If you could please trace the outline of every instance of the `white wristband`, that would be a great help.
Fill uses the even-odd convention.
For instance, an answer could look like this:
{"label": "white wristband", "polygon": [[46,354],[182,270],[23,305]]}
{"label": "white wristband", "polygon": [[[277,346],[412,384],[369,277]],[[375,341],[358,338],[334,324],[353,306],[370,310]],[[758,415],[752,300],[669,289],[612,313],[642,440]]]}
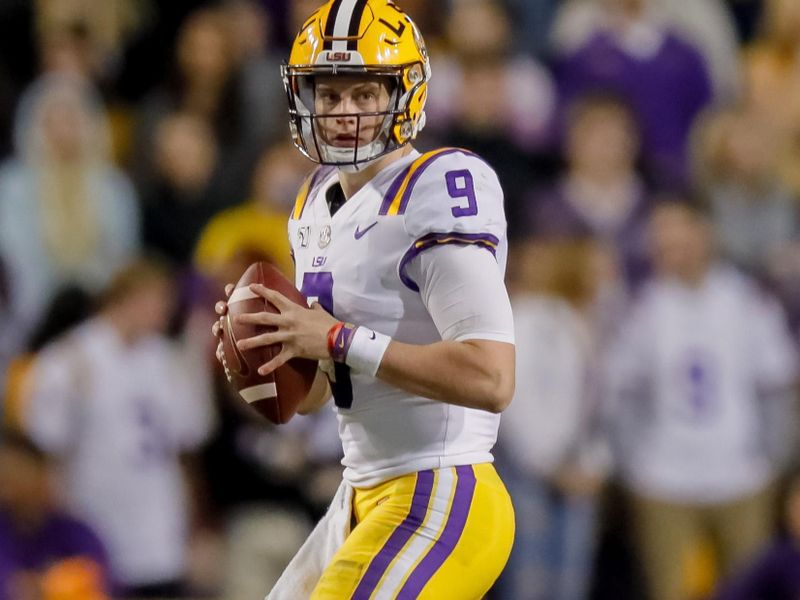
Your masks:
{"label": "white wristband", "polygon": [[385,353],[392,339],[388,336],[362,326],[358,326],[354,334],[344,362],[355,371],[364,374],[375,377]]}

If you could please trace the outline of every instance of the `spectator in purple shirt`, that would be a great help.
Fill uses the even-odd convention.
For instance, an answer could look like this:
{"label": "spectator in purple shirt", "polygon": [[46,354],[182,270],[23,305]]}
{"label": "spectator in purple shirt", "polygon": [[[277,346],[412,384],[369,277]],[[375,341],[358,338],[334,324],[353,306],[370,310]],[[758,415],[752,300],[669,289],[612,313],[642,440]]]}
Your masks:
{"label": "spectator in purple shirt", "polygon": [[795,470],[788,483],[786,496],[783,506],[783,531],[751,564],[738,575],[723,583],[713,600],[797,600],[800,596],[800,470]]}
{"label": "spectator in purple shirt", "polygon": [[53,588],[58,587],[61,600],[106,600],[109,585],[106,553],[97,536],[83,523],[61,512],[57,506],[50,485],[50,466],[45,454],[26,438],[11,431],[0,434],[0,600],[48,600],[55,597]]}
{"label": "spectator in purple shirt", "polygon": [[624,97],[633,107],[641,123],[643,136],[642,143],[643,155],[656,178],[663,182],[685,184],[687,176],[687,139],[693,122],[698,114],[712,100],[712,90],[708,68],[700,52],[692,45],[677,35],[668,27],[651,17],[646,0],[596,0],[604,5],[605,18],[582,46],[557,58],[555,67],[561,105],[565,105],[587,92],[599,90],[613,91]]}

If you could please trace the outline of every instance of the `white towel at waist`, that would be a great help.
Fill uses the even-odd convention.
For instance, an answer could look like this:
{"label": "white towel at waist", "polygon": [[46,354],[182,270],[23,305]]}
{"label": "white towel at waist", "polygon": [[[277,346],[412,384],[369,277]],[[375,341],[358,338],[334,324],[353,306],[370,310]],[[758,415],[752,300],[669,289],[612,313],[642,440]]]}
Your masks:
{"label": "white towel at waist", "polygon": [[272,590],[267,596],[265,600],[307,600],[310,596],[325,569],[349,533],[351,519],[353,488],[346,481],[342,481],[327,511],[284,571]]}

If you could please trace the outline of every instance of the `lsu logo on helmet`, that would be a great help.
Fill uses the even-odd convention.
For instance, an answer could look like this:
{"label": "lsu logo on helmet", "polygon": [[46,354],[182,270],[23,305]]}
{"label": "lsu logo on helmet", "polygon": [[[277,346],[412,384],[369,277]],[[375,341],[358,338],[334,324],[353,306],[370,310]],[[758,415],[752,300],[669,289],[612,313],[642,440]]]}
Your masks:
{"label": "lsu logo on helmet", "polygon": [[[316,11],[303,25],[293,44],[288,63],[281,68],[289,103],[290,128],[295,145],[309,158],[322,164],[355,165],[371,161],[410,142],[425,125],[424,109],[431,72],[427,51],[421,33],[407,14],[390,0],[331,0]],[[365,147],[341,149],[326,145],[319,134],[319,115],[314,108],[314,77],[321,75],[371,76],[387,78],[392,95],[387,109],[373,115],[382,115],[384,120],[375,139]]]}

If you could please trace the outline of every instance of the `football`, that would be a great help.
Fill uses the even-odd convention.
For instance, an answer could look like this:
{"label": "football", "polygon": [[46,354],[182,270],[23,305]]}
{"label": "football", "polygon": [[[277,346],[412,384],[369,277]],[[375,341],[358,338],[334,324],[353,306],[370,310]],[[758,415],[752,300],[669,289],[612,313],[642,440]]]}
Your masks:
{"label": "football", "polygon": [[317,371],[317,361],[296,358],[289,361],[267,376],[260,375],[256,369],[281,352],[280,344],[240,351],[235,341],[267,332],[273,328],[257,325],[235,323],[234,318],[240,314],[266,311],[276,313],[277,309],[270,303],[250,290],[248,285],[257,283],[280,293],[300,305],[307,306],[306,299],[278,269],[266,262],[256,262],[248,267],[239,280],[227,301],[228,311],[222,322],[223,366],[228,380],[248,404],[269,421],[276,424],[285,424],[295,414],[298,406],[308,395]]}

